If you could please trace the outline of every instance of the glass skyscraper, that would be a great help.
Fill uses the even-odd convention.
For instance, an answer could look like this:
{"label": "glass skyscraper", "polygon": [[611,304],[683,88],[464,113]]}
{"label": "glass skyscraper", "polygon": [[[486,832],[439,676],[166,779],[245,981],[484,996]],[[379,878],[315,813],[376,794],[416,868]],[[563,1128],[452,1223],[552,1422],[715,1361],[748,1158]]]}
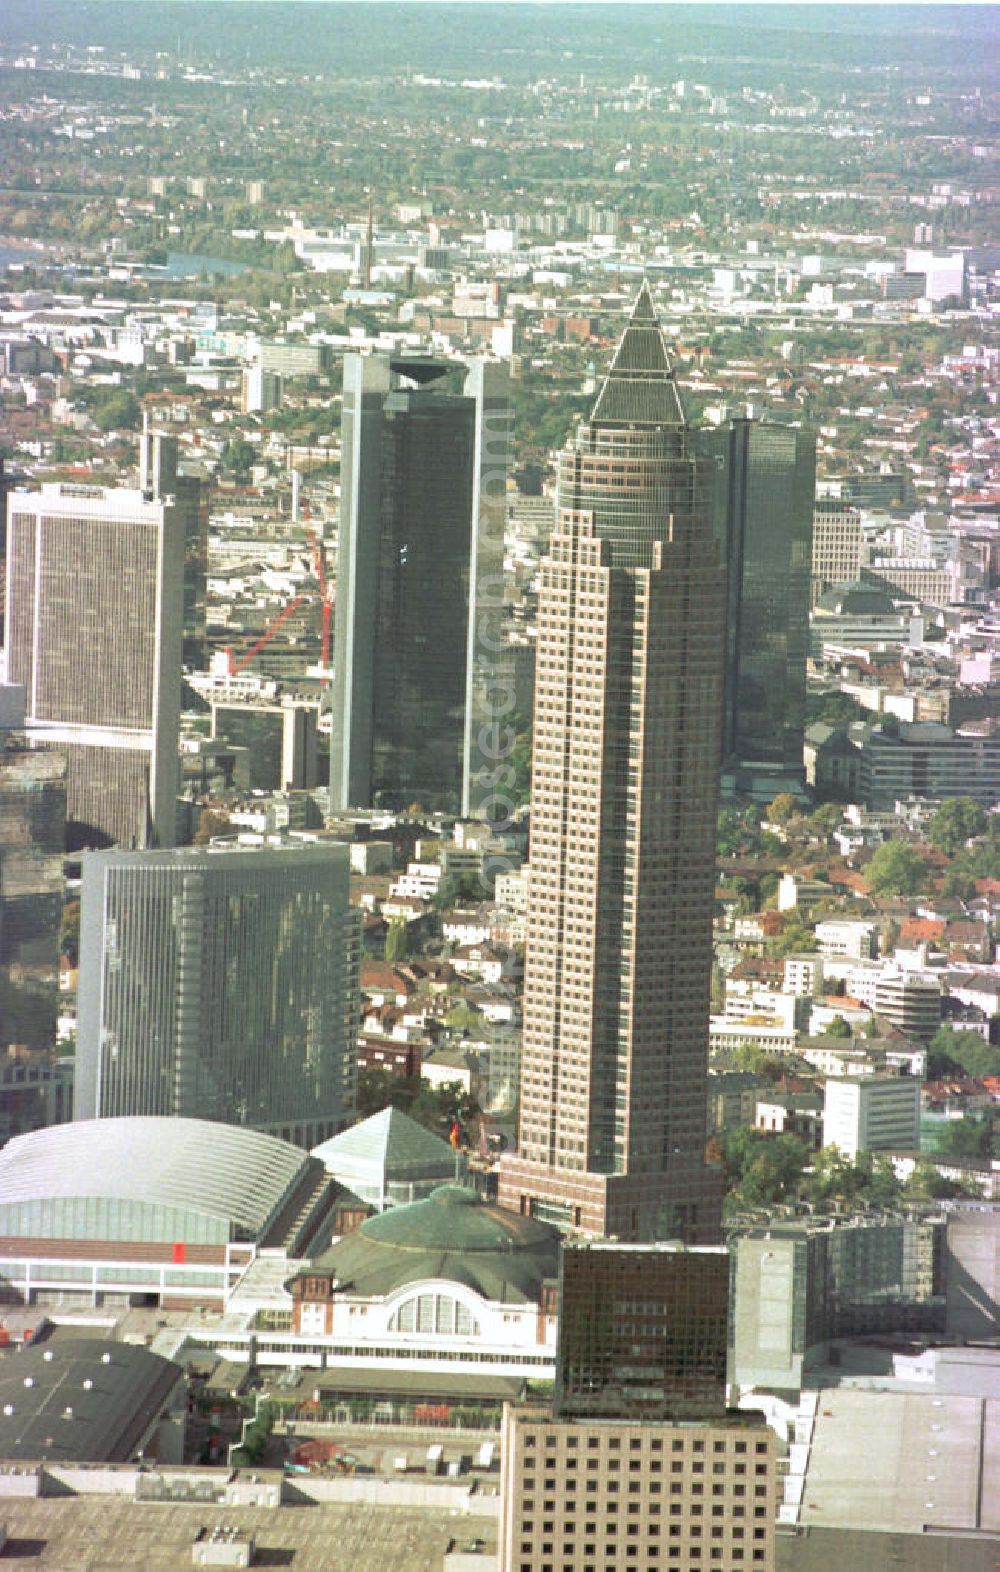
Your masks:
{"label": "glass skyscraper", "polygon": [[707,503],[728,569],[726,656],[726,690],[723,753],[726,770],[761,766],[765,774],[802,780],[813,517],[815,492],[815,437],[809,431],[742,416],[719,428],[699,431],[697,441],[706,458]]}
{"label": "glass skyscraper", "polygon": [[75,1116],[79,1119],[141,1115],[194,1117],[247,1126],[310,1147],[340,1131],[353,1115],[360,955],[360,917],[348,905],[348,847],[310,843],[278,848],[226,846],[165,852],[99,852],[83,859],[80,982]]}
{"label": "glass skyscraper", "polygon": [[[491,684],[501,670],[503,539],[510,425],[506,367],[479,361],[465,369],[448,361],[374,355],[345,357],[341,518],[338,562],[331,748],[331,806],[336,809],[377,804],[403,808],[416,799],[425,808],[476,814],[489,796],[493,759],[481,751],[482,730],[492,721]],[[462,391],[452,389],[454,375],[466,369]]]}

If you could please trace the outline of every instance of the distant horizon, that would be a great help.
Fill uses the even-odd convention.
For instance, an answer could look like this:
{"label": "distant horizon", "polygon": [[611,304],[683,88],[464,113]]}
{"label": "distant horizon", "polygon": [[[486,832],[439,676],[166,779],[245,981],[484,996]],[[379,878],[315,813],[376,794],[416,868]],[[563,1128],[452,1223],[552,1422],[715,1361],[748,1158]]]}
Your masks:
{"label": "distant horizon", "polygon": [[[830,12],[864,9],[893,10],[903,12],[917,8],[931,10],[1000,9],[1000,0],[85,0],[84,10],[95,6],[186,5],[243,4],[280,5],[313,4],[345,6],[365,6],[376,5],[399,6],[421,5],[478,8],[486,6],[508,9],[536,9],[542,6],[576,9],[582,7],[612,9],[639,8],[670,10],[752,8],[771,11],[794,11],[804,7],[825,9]],[[48,3],[56,4],[59,0],[33,0],[33,5],[40,10]]]}

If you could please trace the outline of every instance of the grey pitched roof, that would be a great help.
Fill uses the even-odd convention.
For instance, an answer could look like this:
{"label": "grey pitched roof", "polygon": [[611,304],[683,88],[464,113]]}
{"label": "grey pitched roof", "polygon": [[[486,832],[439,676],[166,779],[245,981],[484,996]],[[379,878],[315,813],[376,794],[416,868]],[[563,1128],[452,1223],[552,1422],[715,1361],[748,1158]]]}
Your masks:
{"label": "grey pitched roof", "polygon": [[590,418],[591,426],[684,426],[686,422],[668,352],[645,279],[634,304],[630,318],[599,393]]}
{"label": "grey pitched roof", "polygon": [[450,1175],[454,1170],[454,1153],[448,1143],[398,1109],[390,1106],[315,1148],[312,1155],[322,1160],[330,1173],[378,1170],[387,1176],[399,1179],[439,1174]]}

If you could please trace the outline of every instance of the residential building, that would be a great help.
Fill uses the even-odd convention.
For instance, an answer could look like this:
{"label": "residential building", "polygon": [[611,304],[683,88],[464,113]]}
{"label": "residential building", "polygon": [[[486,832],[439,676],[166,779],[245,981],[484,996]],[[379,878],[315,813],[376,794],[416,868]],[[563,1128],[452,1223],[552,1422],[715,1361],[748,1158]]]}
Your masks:
{"label": "residential building", "polygon": [[830,918],[816,924],[815,932],[821,956],[828,958],[847,957],[858,960],[869,960],[875,955],[878,941],[878,929],[876,924],[862,920]]}
{"label": "residential building", "polygon": [[241,380],[241,405],[244,413],[265,413],[280,406],[282,399],[282,377],[277,373],[267,369],[260,362],[243,369]]}
{"label": "residential building", "polygon": [[941,985],[938,978],[887,968],[875,977],[873,1007],[876,1014],[888,1020],[906,1036],[927,1043],[941,1025]]}
{"label": "residential building", "polygon": [[231,844],[169,852],[100,852],[83,858],[76,1118],[82,1119],[143,1115],[195,1117],[256,1128],[310,1148],[344,1128],[354,1109],[361,917],[348,906],[348,847],[333,843],[260,848]]}
{"label": "residential building", "polygon": [[461,393],[448,391],[457,363],[377,354],[345,357],[341,518],[331,737],[331,803],[334,810],[367,805],[407,806],[416,799],[422,806],[496,819],[493,802],[509,712],[495,714],[495,681],[500,671],[503,539],[510,422],[506,368],[480,361],[469,363]]}
{"label": "residential building", "polygon": [[815,503],[815,437],[810,431],[743,416],[717,429],[698,432],[700,446],[714,466],[705,477],[714,528],[728,568],[728,597],[726,627],[726,690],[723,753],[725,767],[761,768],[801,780],[808,643],[813,512]]}
{"label": "residential building", "polygon": [[835,1145],[852,1163],[863,1152],[918,1148],[921,1081],[908,1075],[877,1075],[827,1079],[824,1090],[824,1145]]}
{"label": "residential building", "polygon": [[711,1243],[718,1237],[718,1175],[704,1163],[716,817],[723,668],[724,575],[709,525],[698,513],[697,465],[662,334],[644,284],[589,418],[560,456],[557,526],[541,569],[533,757],[531,874],[528,899],[518,1154],[501,1159],[500,1203],[588,1235]]}
{"label": "residential building", "polygon": [[171,846],[175,839],[185,536],[185,512],[172,500],[148,501],[142,492],[45,483],[38,492],[15,490],[10,494],[6,599],[7,680],[26,687],[26,735],[29,742],[55,745],[67,760],[67,835],[70,847],[117,844],[128,847]]}

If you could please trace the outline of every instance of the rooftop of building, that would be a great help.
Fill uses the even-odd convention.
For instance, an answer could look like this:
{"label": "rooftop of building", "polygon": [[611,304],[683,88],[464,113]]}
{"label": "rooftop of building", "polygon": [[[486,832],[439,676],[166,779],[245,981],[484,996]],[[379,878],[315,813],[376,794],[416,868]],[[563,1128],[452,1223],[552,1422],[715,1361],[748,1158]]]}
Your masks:
{"label": "rooftop of building", "polygon": [[684,426],[686,422],[669,355],[647,284],[644,279],[634,303],[630,317],[598,395],[589,422],[591,426],[612,427]]}
{"label": "rooftop of building", "polygon": [[33,1346],[0,1359],[0,1454],[5,1460],[127,1462],[183,1377],[181,1367],[141,1347],[99,1339],[75,1336]]}
{"label": "rooftop of building", "polygon": [[320,1159],[330,1173],[351,1175],[381,1173],[384,1177],[400,1180],[432,1174],[448,1177],[455,1171],[455,1153],[448,1143],[397,1108],[389,1106],[315,1148],[312,1155]]}
{"label": "rooftop of building", "polygon": [[560,1236],[555,1228],[486,1202],[473,1190],[454,1183],[438,1186],[428,1197],[369,1218],[310,1264],[300,1275],[328,1274],[336,1283],[337,1290],[361,1297],[387,1297],[413,1281],[444,1280],[467,1286],[487,1300],[506,1303],[539,1303],[543,1283],[557,1277]]}
{"label": "rooftop of building", "polygon": [[211,1215],[252,1234],[261,1232],[311,1159],[300,1148],[261,1132],[208,1121],[151,1116],[76,1121],[41,1129],[14,1138],[0,1152],[0,1208],[61,1199],[103,1198],[162,1209],[176,1208]]}

